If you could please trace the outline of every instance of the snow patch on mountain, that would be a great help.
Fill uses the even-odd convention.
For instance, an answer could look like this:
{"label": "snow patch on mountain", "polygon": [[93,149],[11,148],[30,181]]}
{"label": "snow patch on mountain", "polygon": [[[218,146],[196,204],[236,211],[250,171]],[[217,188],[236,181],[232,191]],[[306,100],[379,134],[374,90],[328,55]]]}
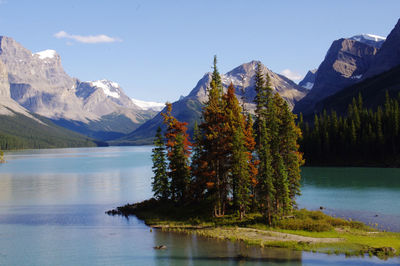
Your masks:
{"label": "snow patch on mountain", "polygon": [[53,50],[47,49],[49,50],[43,50],[45,51],[38,52],[32,55],[36,55],[40,57],[39,58],[43,60],[46,59],[50,59],[54,58],[57,54],[58,53],[54,50]]}
{"label": "snow patch on mountain", "polygon": [[165,103],[152,102],[148,101],[144,101],[131,98],[132,102],[139,107],[144,110],[149,110],[160,111],[165,107]]}
{"label": "snow patch on mountain", "polygon": [[372,34],[360,34],[362,35],[357,35],[350,38],[350,40],[353,40],[364,43],[365,44],[376,47],[376,48],[380,48],[383,43],[386,39],[385,37],[380,36]]}
{"label": "snow patch on mountain", "polygon": [[314,84],[315,83],[309,82],[305,83],[307,84],[302,85],[302,87],[308,90],[311,90],[313,88]]}
{"label": "snow patch on mountain", "polygon": [[91,85],[98,88],[101,88],[106,95],[115,98],[120,98],[120,95],[119,84],[115,82],[111,82],[107,80],[103,79],[104,80],[101,80],[90,82]]}
{"label": "snow patch on mountain", "polygon": [[352,76],[351,79],[361,79],[363,75],[361,73],[360,75]]}

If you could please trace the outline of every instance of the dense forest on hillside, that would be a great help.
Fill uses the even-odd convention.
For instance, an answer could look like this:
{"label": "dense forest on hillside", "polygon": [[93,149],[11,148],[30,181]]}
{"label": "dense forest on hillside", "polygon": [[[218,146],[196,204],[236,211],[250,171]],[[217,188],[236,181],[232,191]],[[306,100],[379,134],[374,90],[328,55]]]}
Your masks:
{"label": "dense forest on hillside", "polygon": [[373,166],[400,166],[400,115],[399,111],[400,93],[393,98],[387,90],[384,103],[380,105],[375,109],[364,107],[363,100],[361,93],[348,106],[347,111],[343,115],[339,115],[334,111],[327,112],[326,110],[319,114],[314,116],[314,120],[311,124],[303,121],[302,114],[299,118],[299,125],[303,133],[303,137],[300,144],[308,165]]}
{"label": "dense forest on hillside", "polygon": [[30,149],[53,148],[72,147],[95,146],[101,145],[103,143],[96,143],[92,140],[82,135],[65,129],[55,125],[49,120],[42,117],[37,117],[45,123],[42,124],[32,119],[17,113],[12,116],[0,116],[0,150]]}

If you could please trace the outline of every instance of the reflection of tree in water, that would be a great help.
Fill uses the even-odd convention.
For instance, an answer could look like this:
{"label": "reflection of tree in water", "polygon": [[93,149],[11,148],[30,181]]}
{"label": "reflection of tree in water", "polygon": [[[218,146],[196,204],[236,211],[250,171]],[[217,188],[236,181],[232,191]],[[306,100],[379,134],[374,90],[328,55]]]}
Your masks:
{"label": "reflection of tree in water", "polygon": [[209,266],[218,265],[302,265],[302,252],[294,251],[288,249],[268,248],[261,248],[257,246],[248,246],[243,243],[211,239],[182,233],[168,232],[163,232],[157,229],[153,229],[154,237],[154,246],[166,245],[167,249],[160,250],[154,249],[154,261],[156,265],[194,265],[192,266],[203,265]]}

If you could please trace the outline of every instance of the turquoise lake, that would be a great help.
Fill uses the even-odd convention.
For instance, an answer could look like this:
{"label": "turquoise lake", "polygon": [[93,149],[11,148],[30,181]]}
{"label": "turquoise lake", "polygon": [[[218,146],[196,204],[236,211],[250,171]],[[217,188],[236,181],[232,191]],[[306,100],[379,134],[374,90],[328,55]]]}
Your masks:
{"label": "turquoise lake", "polygon": [[[5,153],[7,163],[0,165],[0,265],[208,265],[400,265],[400,259],[396,258],[385,261],[367,257],[362,258],[293,251],[285,249],[271,249],[246,246],[240,243],[212,240],[189,235],[152,231],[141,221],[133,217],[128,219],[117,216],[108,216],[103,212],[124,204],[143,200],[151,197],[151,146],[137,147],[76,148],[72,149],[32,150]],[[299,208],[319,209],[321,205],[327,213],[363,221],[391,231],[400,231],[400,169],[358,168],[314,168],[303,168],[302,195],[298,198]],[[168,245],[168,250],[153,250],[155,245]],[[247,259],[237,260],[238,255],[246,255]]]}

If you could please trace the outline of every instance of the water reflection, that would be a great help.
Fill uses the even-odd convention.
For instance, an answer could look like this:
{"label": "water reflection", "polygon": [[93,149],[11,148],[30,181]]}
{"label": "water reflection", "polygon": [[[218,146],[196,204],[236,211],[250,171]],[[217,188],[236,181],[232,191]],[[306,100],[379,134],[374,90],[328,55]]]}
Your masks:
{"label": "water reflection", "polygon": [[165,232],[158,230],[154,231],[154,246],[166,245],[167,249],[158,250],[154,248],[154,262],[158,265],[169,265],[166,262],[173,260],[173,265],[221,265],[222,262],[225,265],[264,265],[268,262],[268,265],[302,265],[302,253],[285,249],[261,248],[253,246],[248,246],[241,242],[234,242],[210,239],[193,235]]}

